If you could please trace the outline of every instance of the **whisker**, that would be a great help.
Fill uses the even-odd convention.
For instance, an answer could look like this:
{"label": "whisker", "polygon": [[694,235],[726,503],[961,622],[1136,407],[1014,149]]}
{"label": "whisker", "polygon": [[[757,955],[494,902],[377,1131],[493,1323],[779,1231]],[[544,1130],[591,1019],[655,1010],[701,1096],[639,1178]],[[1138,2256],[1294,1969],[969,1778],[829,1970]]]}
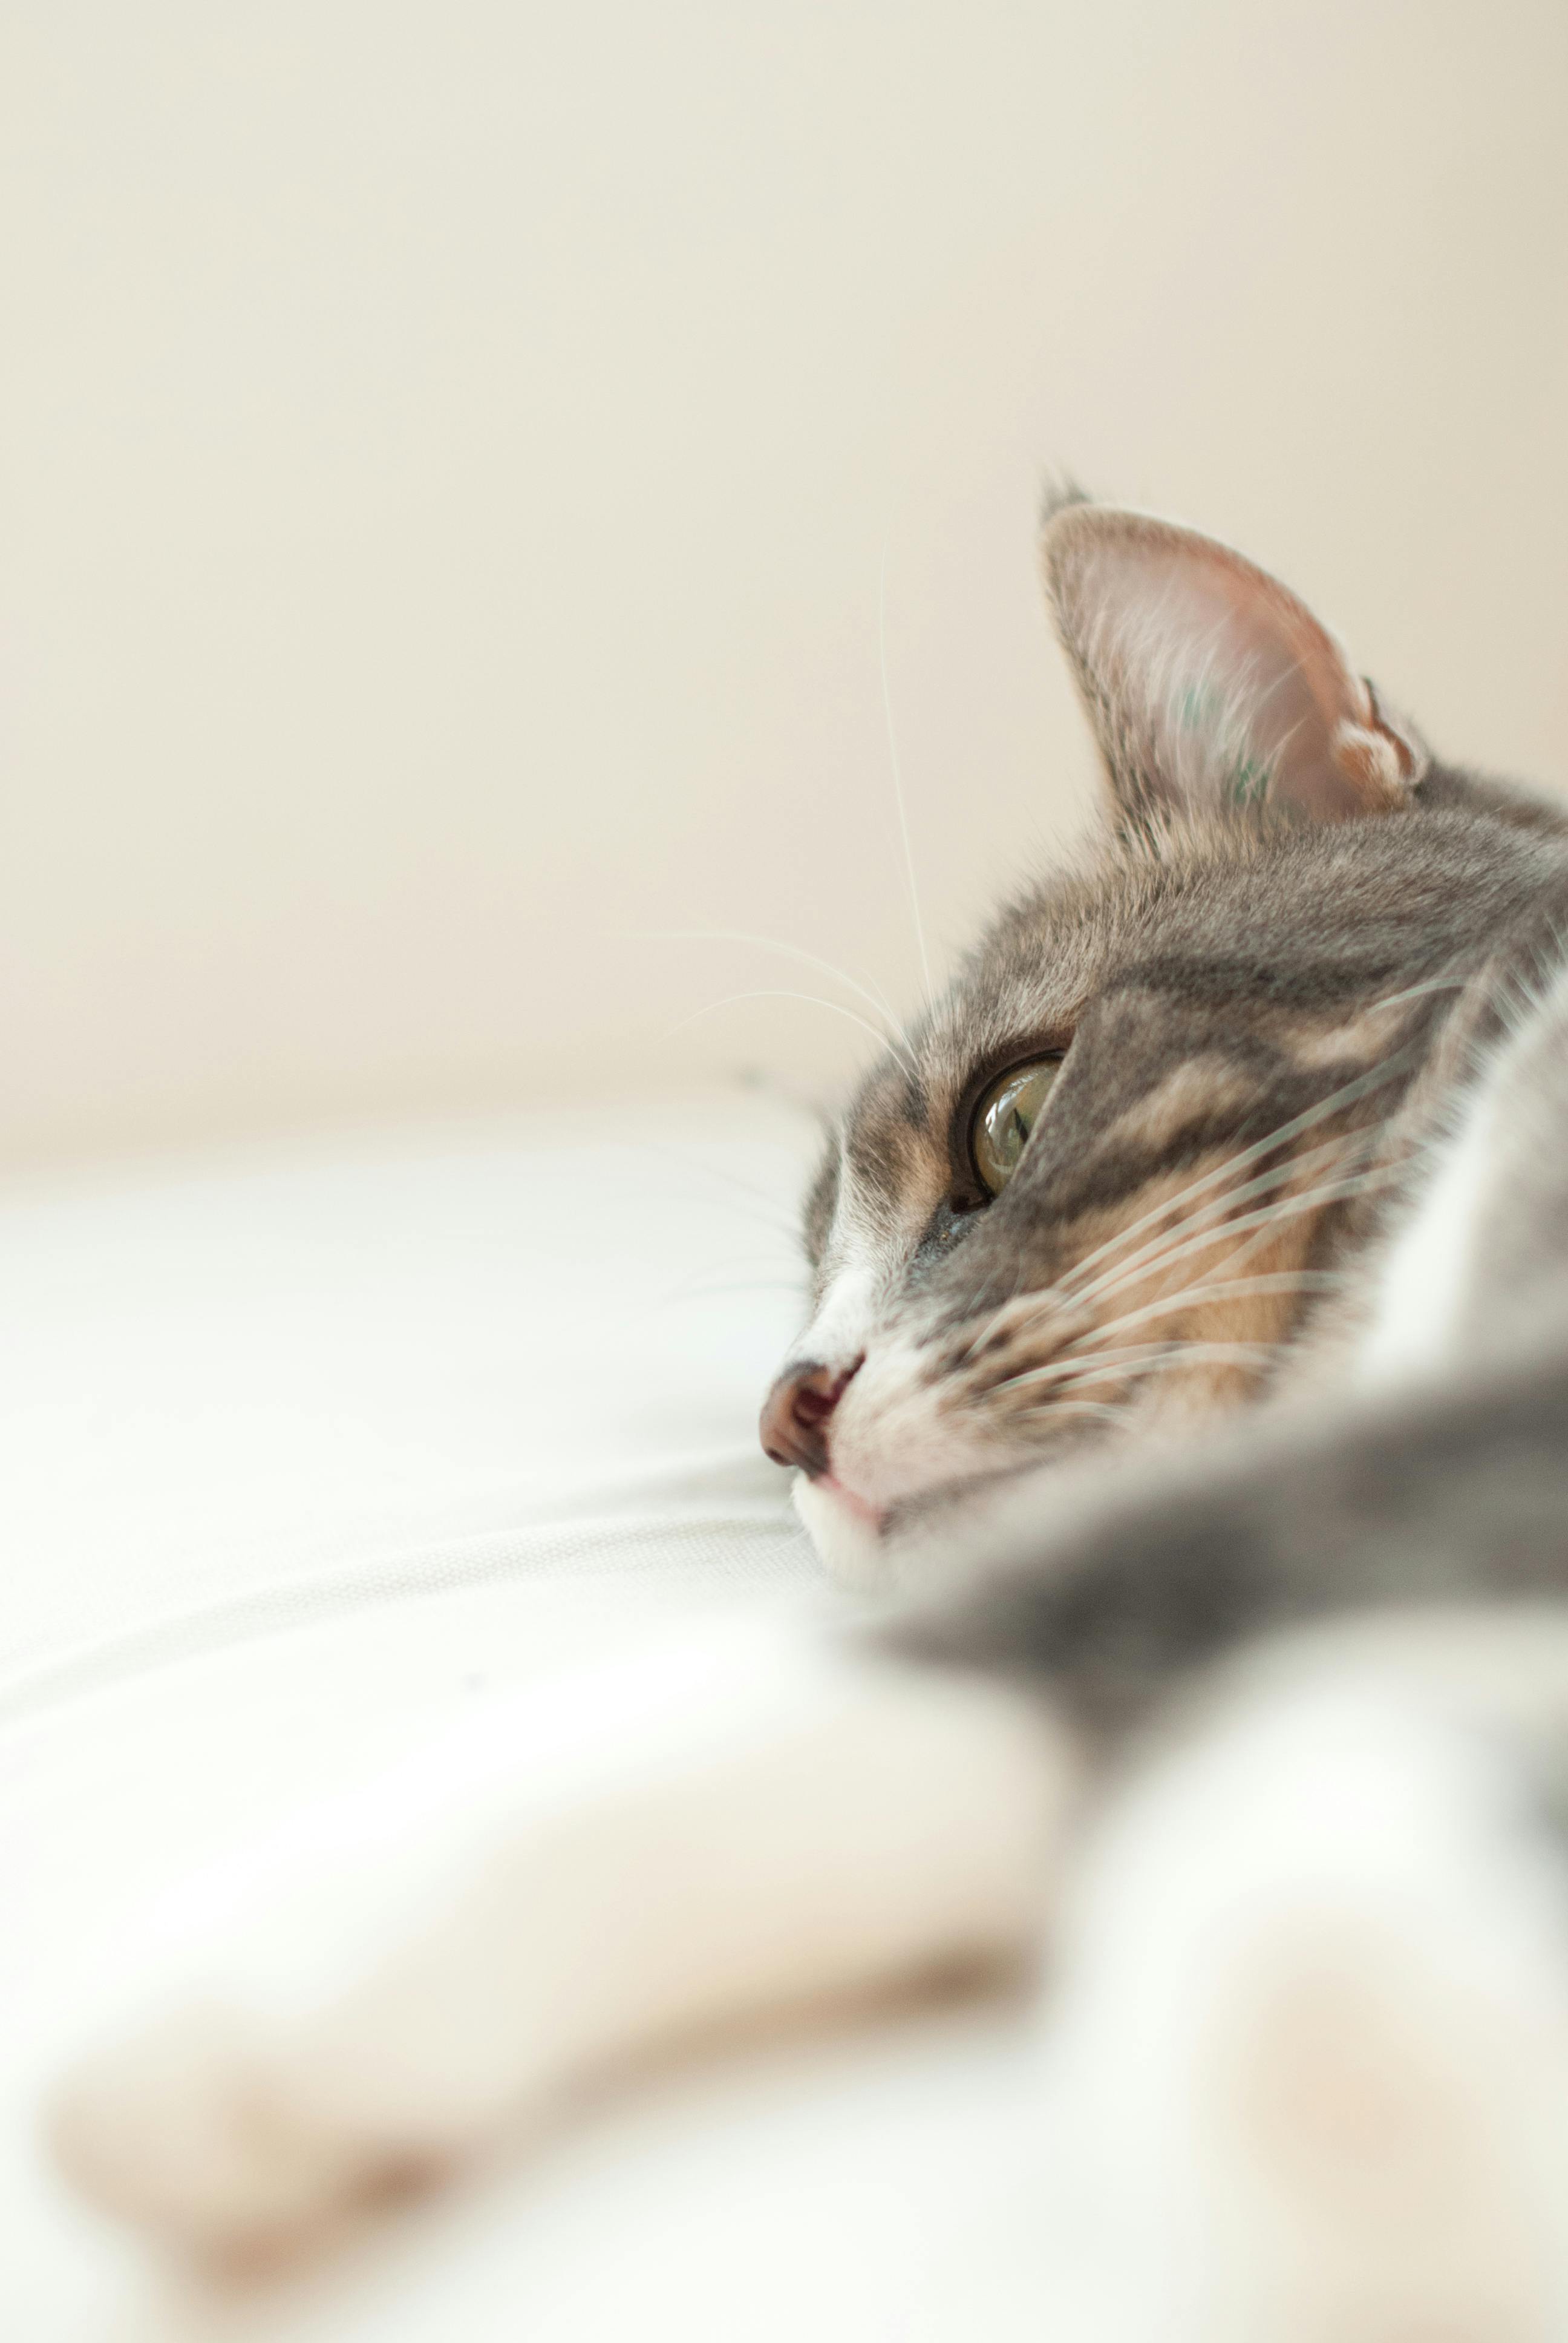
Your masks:
{"label": "whisker", "polygon": [[776,1249],[755,1248],[702,1261],[678,1282],[677,1291],[697,1280],[743,1272],[769,1272],[769,1282],[781,1285],[790,1284],[799,1292],[805,1283],[804,1264],[798,1274],[791,1276],[780,1266]]}
{"label": "whisker", "polygon": [[1081,1383],[1129,1375],[1138,1378],[1201,1363],[1254,1366],[1272,1359],[1285,1345],[1271,1342],[1214,1343],[1148,1345],[1149,1356],[1133,1356],[1127,1364],[1117,1363],[1115,1353],[1109,1353],[1104,1363],[1086,1369],[1084,1375],[1068,1379],[1062,1388],[1075,1392]]}
{"label": "whisker", "polygon": [[929,1005],[934,996],[915,873],[891,700],[887,654],[886,600],[887,546],[883,545],[879,575],[879,653],[882,698],[910,900],[920,960],[925,998]]}
{"label": "whisker", "polygon": [[1092,1416],[1111,1423],[1124,1430],[1128,1421],[1126,1409],[1105,1403],[1068,1397],[1053,1409],[1053,1414],[1058,1420],[1070,1414]]}
{"label": "whisker", "polygon": [[[1274,1221],[1272,1209],[1243,1217],[1226,1217],[1239,1202],[1268,1191],[1358,1144],[1370,1144],[1376,1133],[1344,1134],[1255,1176],[1185,1217],[1081,1292],[1075,1292],[1067,1278],[1039,1294],[1042,1306],[1063,1302],[1076,1306],[1112,1293],[1142,1274],[1154,1274],[1186,1251],[1199,1249],[1195,1239],[1201,1232],[1214,1240],[1255,1226],[1261,1233],[1235,1255],[1239,1264],[1267,1234]],[[1011,1297],[984,1314],[956,1357],[960,1366],[971,1361],[977,1349],[1017,1298],[1017,1288]],[[1353,1194],[1357,1181],[1372,1185],[1395,1172],[1375,1167],[1365,1172],[1347,1172],[1335,1185],[1336,1192]],[[1175,1197],[1122,1233],[1127,1234],[1177,1205]],[[1326,1200],[1328,1190],[1316,1187],[1306,1192],[1303,1202]],[[1110,1240],[1077,1267],[1103,1255],[1116,1241]],[[1332,1279],[1335,1272],[1262,1272],[1279,1276],[1319,1274]],[[1073,1339],[1084,1341],[1104,1330],[1096,1327]]]}
{"label": "whisker", "polygon": [[[1351,1167],[1337,1176],[1341,1191],[1337,1201],[1344,1202],[1396,1183],[1402,1176],[1402,1167],[1395,1162],[1372,1163],[1358,1169]],[[1228,1272],[1242,1268],[1270,1241],[1272,1224],[1269,1218],[1261,1214],[1257,1230],[1228,1256],[1225,1266]],[[1323,1272],[1332,1282],[1342,1282],[1342,1273]],[[1310,1200],[1316,1200],[1316,1191],[1309,1190],[1302,1192]]]}
{"label": "whisker", "polygon": [[746,1293],[787,1292],[799,1296],[802,1289],[798,1282],[789,1280],[709,1281],[702,1283],[684,1282],[659,1298],[659,1307],[675,1306],[692,1300]]}
{"label": "whisker", "polygon": [[1069,1282],[1096,1264],[1099,1260],[1136,1236],[1142,1229],[1178,1210],[1191,1197],[1201,1194],[1243,1168],[1390,1080],[1402,1070],[1410,1053],[1406,1051],[1350,1081],[1231,1157],[1111,1236],[1076,1264],[1060,1283],[1063,1291],[1072,1290]]}
{"label": "whisker", "polygon": [[[1168,1242],[1201,1229],[1238,1225],[1231,1216],[1236,1204],[1285,1185],[1293,1177],[1344,1156],[1364,1153],[1375,1144],[1379,1128],[1341,1134],[1237,1185],[1226,1189],[1157,1233],[1128,1258],[1113,1265],[1085,1288],[1077,1291],[1064,1278],[1060,1289],[1066,1296],[1080,1303],[1118,1287],[1152,1261],[1157,1262]],[[1363,1176],[1347,1168],[1345,1179]]]}
{"label": "whisker", "polygon": [[[1336,1138],[1261,1172],[1234,1187],[1227,1187],[1205,1203],[1174,1219],[1171,1225],[1161,1229],[1128,1259],[1113,1265],[1080,1292],[1064,1278],[1060,1290],[1077,1302],[1087,1302],[1125,1282],[1152,1258],[1157,1260],[1163,1246],[1204,1228],[1222,1224],[1235,1205],[1279,1188],[1302,1172],[1340,1158],[1349,1142],[1343,1138]],[[1172,1212],[1181,1200],[1177,1196],[1164,1210]],[[1069,1279],[1087,1265],[1086,1262],[1069,1273]]]}
{"label": "whisker", "polygon": [[1381,1183],[1391,1183],[1402,1176],[1402,1167],[1384,1166],[1346,1175],[1343,1179],[1322,1183],[1302,1193],[1274,1199],[1261,1208],[1231,1220],[1219,1220],[1199,1233],[1189,1235],[1148,1261],[1132,1264],[1092,1291],[1116,1291],[1141,1272],[1156,1273],[1199,1251],[1251,1229],[1270,1229],[1327,1202],[1339,1201],[1362,1193]]}
{"label": "whisker", "polygon": [[[1345,1282],[1342,1271],[1268,1271],[1184,1287],[1175,1295],[1167,1296],[1103,1323],[1097,1323],[1067,1339],[1063,1351],[1070,1353],[1081,1343],[1095,1341],[1141,1321],[1228,1295],[1336,1291]],[[977,1346],[1000,1312],[988,1314],[961,1351],[953,1355],[955,1368],[971,1363]],[[1052,1302],[1051,1289],[1044,1289],[1036,1298],[1045,1309]]]}
{"label": "whisker", "polygon": [[734,994],[706,1005],[668,1029],[662,1039],[668,1040],[705,1016],[739,1002],[765,999],[785,999],[806,1002],[841,1015],[856,1024],[876,1042],[879,1050],[891,1050],[910,1074],[918,1079],[918,1069],[912,1057],[859,1014],[842,1004],[789,989],[763,989]]}
{"label": "whisker", "polygon": [[1103,1336],[1206,1302],[1244,1293],[1255,1296],[1303,1291],[1319,1292],[1337,1290],[1343,1286],[1343,1276],[1337,1272],[1263,1272],[1191,1286],[1179,1292],[1125,1313],[1092,1330],[1097,1336]]}
{"label": "whisker", "polygon": [[992,1388],[998,1392],[1057,1382],[1072,1390],[1080,1383],[1131,1373],[1141,1374],[1200,1362],[1249,1363],[1275,1354],[1287,1346],[1275,1342],[1160,1342],[1126,1346],[1100,1353],[1083,1362],[1056,1360],[1008,1379]]}
{"label": "whisker", "polygon": [[912,1053],[913,1046],[906,1028],[901,1024],[879,987],[861,983],[840,968],[812,952],[781,940],[738,930],[644,930],[646,940],[734,942],[770,950],[812,967],[835,979],[872,1008],[887,1025],[890,1035]]}
{"label": "whisker", "polygon": [[660,1157],[660,1169],[678,1171],[683,1176],[675,1192],[683,1204],[693,1202],[688,1184],[696,1180],[716,1183],[721,1192],[711,1193],[700,1200],[707,1207],[746,1219],[787,1241],[792,1252],[799,1252],[799,1217],[765,1187],[726,1166],[691,1154],[677,1144],[652,1140],[645,1143]]}
{"label": "whisker", "polygon": [[1453,977],[1433,978],[1421,981],[1392,994],[1381,997],[1370,1005],[1374,1010],[1402,1005],[1407,1001],[1440,991],[1462,990],[1473,980],[1473,974]]}
{"label": "whisker", "polygon": [[[972,1359],[976,1347],[1020,1298],[1027,1264],[1021,1256],[1015,1264],[1012,1290],[1004,1301],[996,1304],[980,1318],[957,1356],[955,1363],[963,1365]],[[980,1288],[971,1288],[971,1300],[978,1301]],[[1043,1302],[1049,1299],[1050,1289],[1046,1289],[1038,1298]]]}

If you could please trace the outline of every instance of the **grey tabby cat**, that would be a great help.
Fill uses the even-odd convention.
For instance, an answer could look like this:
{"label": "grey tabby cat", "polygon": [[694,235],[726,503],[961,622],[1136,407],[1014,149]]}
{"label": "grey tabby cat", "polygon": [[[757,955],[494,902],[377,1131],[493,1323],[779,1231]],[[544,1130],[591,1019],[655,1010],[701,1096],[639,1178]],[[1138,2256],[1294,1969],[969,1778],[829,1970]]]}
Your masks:
{"label": "grey tabby cat", "polygon": [[936,1007],[871,1070],[835,1133],[806,1212],[815,1307],[764,1411],[763,1433],[829,1566],[861,1586],[913,1585],[904,1606],[831,1637],[777,1626],[682,1645],[508,1712],[285,1841],[207,1901],[207,1936],[62,2087],[54,2137],[77,2182],[121,2212],[198,2243],[299,2227],[393,2169],[456,2154],[655,2037],[965,1959],[1016,1959],[1053,1923],[1051,2127],[1040,2203],[1085,2250],[1083,2334],[1182,2343],[1272,2337],[1368,2343],[1568,2337],[1568,820],[1540,800],[1438,764],[1295,597],[1227,547],[1150,517],[1073,502],[1046,528],[1048,592],[1104,758],[1110,820],[1091,858],[1007,910]]}

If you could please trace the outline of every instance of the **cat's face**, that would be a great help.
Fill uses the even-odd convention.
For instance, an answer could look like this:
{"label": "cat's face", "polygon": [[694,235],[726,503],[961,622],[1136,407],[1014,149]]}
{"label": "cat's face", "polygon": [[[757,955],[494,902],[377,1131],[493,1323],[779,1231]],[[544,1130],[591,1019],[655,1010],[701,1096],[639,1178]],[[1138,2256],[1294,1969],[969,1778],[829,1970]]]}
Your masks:
{"label": "cat's face", "polygon": [[1157,1423],[1171,1427],[1255,1393],[1277,1370],[1283,1348],[1334,1282],[1375,1172],[1376,1134],[1411,1072],[1412,1034],[1434,1015],[1433,973],[1452,960],[1465,876],[1413,803],[1420,758],[1298,603],[1223,548],[1141,518],[1081,506],[1053,523],[1047,564],[1059,617],[1101,736],[1119,830],[1086,872],[1040,888],[1001,918],[940,1003],[871,1071],[832,1138],[807,1210],[814,1312],[763,1413],[769,1453],[802,1467],[801,1511],[829,1563],[861,1576],[943,1495]]}

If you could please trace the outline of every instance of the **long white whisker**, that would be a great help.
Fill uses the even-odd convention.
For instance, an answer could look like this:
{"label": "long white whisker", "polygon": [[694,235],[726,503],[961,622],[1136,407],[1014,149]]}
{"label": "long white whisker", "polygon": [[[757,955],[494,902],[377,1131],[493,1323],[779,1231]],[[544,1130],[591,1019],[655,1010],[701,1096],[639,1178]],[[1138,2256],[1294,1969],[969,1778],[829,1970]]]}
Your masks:
{"label": "long white whisker", "polygon": [[[1102,1338],[1142,1321],[1221,1297],[1339,1290],[1345,1282],[1344,1272],[1303,1270],[1255,1272],[1184,1287],[1181,1291],[1107,1322],[1095,1324],[1069,1338],[1062,1349],[1070,1355],[1081,1344]],[[976,1346],[999,1313],[989,1314],[954,1360],[957,1367],[971,1362]],[[1037,1298],[1046,1305],[1051,1299],[1048,1289]]]}
{"label": "long white whisker", "polygon": [[[1077,1272],[1070,1272],[1060,1289],[1066,1297],[1080,1304],[1118,1289],[1152,1261],[1158,1262],[1163,1248],[1205,1228],[1222,1225],[1236,1205],[1281,1187],[1294,1177],[1342,1158],[1351,1142],[1351,1134],[1323,1142],[1260,1173],[1232,1188],[1227,1187],[1193,1211],[1179,1214],[1128,1258],[1114,1263],[1086,1287],[1078,1290],[1069,1282]],[[1144,1219],[1160,1219],[1177,1212],[1180,1196]]]}
{"label": "long white whisker", "polygon": [[1471,975],[1447,978],[1433,978],[1421,981],[1391,995],[1382,997],[1369,1005],[1373,1011],[1401,1005],[1407,1001],[1445,990],[1462,990],[1474,980]]}
{"label": "long white whisker", "polygon": [[1255,1161],[1388,1080],[1402,1070],[1403,1052],[1340,1088],[1193,1182],[1110,1238],[1077,1263],[1062,1281],[1062,1291],[1073,1291],[1071,1282],[1107,1253],[1135,1237],[1143,1228],[1177,1211],[1189,1198],[1201,1193]]}
{"label": "long white whisker", "polygon": [[736,930],[656,930],[643,932],[647,940],[737,942],[766,950],[791,958],[834,978],[874,1010],[903,1047],[913,1052],[910,1036],[879,987],[863,984],[824,958],[781,940]]}
{"label": "long white whisker", "polygon": [[[1084,1358],[1097,1359],[1105,1339],[1142,1322],[1213,1300],[1278,1293],[1332,1292],[1342,1288],[1345,1280],[1343,1272],[1302,1270],[1256,1272],[1191,1285],[1105,1322],[1096,1324],[1068,1339],[1059,1363],[1066,1371]],[[956,1363],[960,1367],[972,1360],[978,1343],[995,1318],[988,1315],[960,1355]],[[1268,1233],[1262,1229],[1235,1258],[1243,1260],[1248,1251]],[[1096,1348],[1085,1354],[1081,1346],[1092,1342]]]}
{"label": "long white whisker", "polygon": [[762,989],[734,994],[704,1006],[668,1029],[663,1038],[668,1040],[705,1016],[739,1002],[766,999],[793,1000],[814,1005],[841,1015],[855,1023],[876,1041],[879,1049],[890,1049],[913,1077],[919,1074],[913,1060],[858,1012],[841,1004],[789,989]]}
{"label": "long white whisker", "polygon": [[1053,1416],[1058,1420],[1068,1414],[1091,1416],[1102,1419],[1125,1430],[1128,1419],[1125,1408],[1069,1396],[1059,1403],[1053,1410]]}
{"label": "long white whisker", "polygon": [[[1232,1220],[1222,1220],[1158,1255],[1149,1266],[1151,1274],[1159,1272],[1193,1253],[1251,1229],[1269,1229],[1323,1204],[1364,1192],[1370,1186],[1399,1177],[1396,1166],[1348,1175],[1342,1180],[1323,1183],[1304,1192],[1273,1200],[1257,1210]],[[1135,1272],[1130,1271],[1106,1282],[1110,1291],[1129,1282]]]}
{"label": "long white whisker", "polygon": [[1119,1354],[1112,1351],[1098,1364],[1090,1363],[1082,1376],[1069,1379],[1062,1387],[1066,1392],[1076,1392],[1081,1384],[1129,1375],[1141,1376],[1168,1372],[1196,1363],[1252,1365],[1273,1358],[1283,1346],[1276,1343],[1229,1342],[1131,1346],[1127,1363],[1119,1363]]}
{"label": "long white whisker", "polygon": [[1244,1294],[1255,1297],[1271,1293],[1332,1291],[1342,1287],[1344,1281],[1341,1274],[1332,1272],[1281,1272],[1258,1273],[1190,1286],[1178,1293],[1141,1306],[1092,1329],[1096,1338],[1116,1333],[1133,1326],[1206,1302]]}
{"label": "long white whisker", "polygon": [[1222,1238],[1256,1229],[1256,1235],[1235,1254],[1235,1262],[1248,1261],[1282,1221],[1294,1221],[1321,1204],[1333,1204],[1399,1179],[1398,1164],[1375,1164],[1370,1169],[1347,1172],[1288,1195],[1275,1198],[1231,1219],[1205,1219],[1205,1227],[1190,1235],[1183,1227],[1171,1232],[1182,1242],[1153,1251],[1150,1258],[1101,1282],[1103,1293],[1115,1293],[1145,1275],[1155,1278],[1171,1263],[1203,1251]]}
{"label": "long white whisker", "polygon": [[[1402,1175],[1402,1166],[1386,1162],[1356,1167],[1349,1164],[1336,1178],[1341,1192],[1338,1201],[1344,1201],[1393,1183]],[[1225,1263],[1227,1273],[1246,1267],[1258,1251],[1267,1245],[1271,1236],[1271,1221],[1263,1215],[1255,1232],[1228,1257]],[[1338,1282],[1333,1272],[1325,1272],[1331,1283]],[[1315,1196],[1315,1191],[1302,1192],[1310,1200]]]}
{"label": "long white whisker", "polygon": [[[1372,1133],[1351,1133],[1322,1143],[1231,1189],[1167,1228],[1127,1261],[1118,1264],[1081,1292],[1075,1292],[1067,1278],[1038,1297],[1045,1304],[1065,1302],[1075,1306],[1115,1292],[1141,1275],[1158,1273],[1166,1261],[1180,1258],[1178,1247],[1204,1231],[1216,1236],[1255,1224],[1261,1232],[1235,1254],[1238,1264],[1267,1236],[1272,1214],[1253,1214],[1246,1222],[1233,1217],[1234,1206],[1343,1154],[1354,1141],[1370,1140]],[[965,1364],[1016,1298],[1016,1293],[987,1312],[970,1334],[957,1363]],[[1174,1211],[1187,1190],[1133,1223],[1126,1234]],[[1346,1172],[1336,1188],[1360,1180],[1371,1184],[1392,1173],[1374,1169],[1365,1172]],[[1105,1254],[1118,1240],[1111,1239],[1076,1266],[1078,1270]],[[1306,1277],[1313,1272],[1264,1272],[1270,1275]],[[1086,1340],[1103,1330],[1095,1327],[1074,1340]],[[1310,1199],[1318,1197],[1319,1189],[1305,1192]]]}
{"label": "long white whisker", "polygon": [[1081,1383],[1132,1373],[1141,1374],[1199,1362],[1233,1363],[1272,1355],[1284,1346],[1272,1342],[1151,1343],[1115,1348],[1081,1362],[1058,1361],[1020,1373],[993,1387],[998,1392],[1056,1382],[1073,1391]]}
{"label": "long white whisker", "polygon": [[[955,1364],[965,1364],[972,1358],[977,1346],[1020,1298],[1027,1265],[1021,1255],[1016,1263],[1012,1289],[1006,1300],[988,1309],[972,1329],[957,1355]],[[971,1288],[970,1307],[979,1300],[979,1288]],[[1049,1301],[1050,1292],[1049,1289],[1037,1298],[1043,1302]]]}
{"label": "long white whisker", "polygon": [[709,1160],[693,1156],[687,1146],[650,1139],[646,1144],[659,1156],[660,1170],[677,1170],[682,1176],[677,1192],[683,1202],[690,1202],[689,1185],[700,1181],[709,1192],[704,1201],[712,1209],[749,1220],[787,1239],[793,1249],[799,1243],[799,1212],[791,1212],[761,1183]]}
{"label": "long white whisker", "polygon": [[[1309,1148],[1305,1155],[1293,1155],[1287,1164],[1276,1164],[1272,1172],[1262,1172],[1236,1188],[1230,1188],[1211,1204],[1204,1204],[1175,1225],[1161,1232],[1161,1236],[1115,1270],[1106,1270],[1106,1273],[1081,1293],[1075,1293],[1066,1282],[1041,1289],[1032,1299],[1042,1307],[1060,1307],[1064,1301],[1075,1304],[1117,1290],[1116,1286],[1131,1280],[1150,1255],[1157,1262],[1161,1244],[1171,1244],[1204,1225],[1223,1225],[1223,1212],[1252,1195],[1263,1195],[1328,1155],[1339,1155],[1344,1143],[1335,1139],[1326,1146]],[[1017,1283],[1005,1302],[996,1302],[970,1330],[968,1341],[957,1356],[960,1364],[976,1356],[974,1352],[1017,1300]],[[1087,1329],[1072,1339],[1087,1343],[1091,1333],[1100,1333],[1101,1329]],[[1177,1202],[1173,1196],[1162,1212],[1174,1208]],[[1107,1248],[1103,1244],[1096,1251],[1103,1254]],[[1282,1271],[1265,1274],[1294,1274]],[[1151,1213],[1144,1213],[1144,1219],[1151,1220]]]}
{"label": "long white whisker", "polygon": [[[1224,1188],[1209,1202],[1161,1231],[1131,1256],[1116,1264],[1087,1288],[1078,1288],[1072,1282],[1089,1263],[1089,1257],[1067,1273],[1061,1282],[1062,1292],[1081,1301],[1113,1283],[1159,1251],[1169,1237],[1225,1215],[1236,1202],[1280,1184],[1303,1168],[1334,1153],[1367,1150],[1375,1142],[1375,1128],[1339,1134],[1234,1188]],[[1248,1150],[1216,1168],[1215,1172],[1147,1214],[1134,1227],[1174,1214],[1185,1196],[1214,1184],[1255,1151]],[[1267,1151],[1292,1129],[1287,1125]]]}
{"label": "long white whisker", "polygon": [[907,817],[906,802],[891,702],[887,654],[886,606],[887,545],[883,545],[879,575],[879,652],[882,697],[909,894],[921,967],[924,992],[928,1005],[934,997]]}
{"label": "long white whisker", "polygon": [[799,1295],[802,1290],[799,1282],[786,1280],[749,1280],[698,1283],[683,1282],[658,1298],[660,1307],[672,1307],[695,1300],[741,1293],[771,1292],[789,1292]]}

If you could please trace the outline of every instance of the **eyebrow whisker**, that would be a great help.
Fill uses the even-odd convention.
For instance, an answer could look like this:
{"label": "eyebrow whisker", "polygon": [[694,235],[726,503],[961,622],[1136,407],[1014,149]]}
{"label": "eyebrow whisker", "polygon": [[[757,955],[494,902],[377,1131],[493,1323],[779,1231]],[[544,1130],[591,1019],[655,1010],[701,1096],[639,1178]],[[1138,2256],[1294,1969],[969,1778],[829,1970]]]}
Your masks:
{"label": "eyebrow whisker", "polygon": [[883,1049],[889,1050],[914,1079],[919,1080],[919,1071],[915,1059],[867,1020],[845,1005],[790,989],[760,989],[732,994],[697,1010],[667,1030],[664,1037],[667,1041],[706,1016],[739,1002],[768,999],[791,1000],[809,1003],[839,1014],[855,1023]]}

